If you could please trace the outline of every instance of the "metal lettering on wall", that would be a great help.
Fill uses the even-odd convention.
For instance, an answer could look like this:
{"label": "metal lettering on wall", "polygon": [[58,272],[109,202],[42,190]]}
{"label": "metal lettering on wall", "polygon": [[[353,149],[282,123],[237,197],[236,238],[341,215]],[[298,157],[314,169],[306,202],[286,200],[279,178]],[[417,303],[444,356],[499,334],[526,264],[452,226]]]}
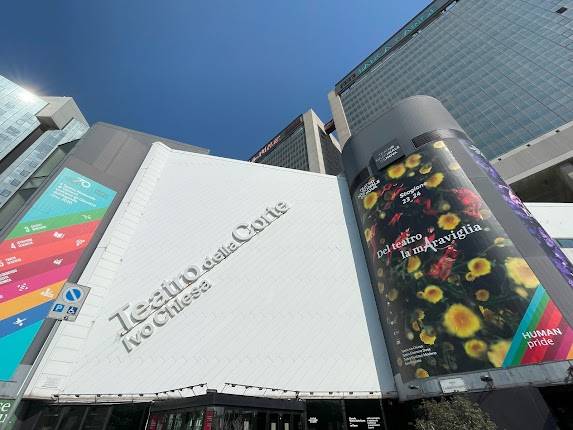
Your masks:
{"label": "metal lettering on wall", "polygon": [[337,94],[341,94],[345,90],[351,86],[359,77],[385,57],[387,53],[425,24],[427,20],[436,14],[436,12],[443,10],[455,0],[439,0],[433,2],[409,22],[398,32],[394,35],[363,61],[363,62],[336,84],[335,90]]}
{"label": "metal lettering on wall", "polygon": [[122,343],[127,352],[131,352],[145,339],[150,337],[156,329],[165,325],[180,312],[213,286],[208,280],[200,278],[283,215],[290,209],[287,203],[279,202],[273,207],[269,207],[261,216],[249,223],[239,224],[232,232],[233,241],[223,245],[211,256],[207,257],[201,266],[191,264],[173,279],[163,281],[161,287],[153,291],[147,300],[134,303],[127,303],[110,316],[109,321],[116,318],[123,328],[120,334]]}

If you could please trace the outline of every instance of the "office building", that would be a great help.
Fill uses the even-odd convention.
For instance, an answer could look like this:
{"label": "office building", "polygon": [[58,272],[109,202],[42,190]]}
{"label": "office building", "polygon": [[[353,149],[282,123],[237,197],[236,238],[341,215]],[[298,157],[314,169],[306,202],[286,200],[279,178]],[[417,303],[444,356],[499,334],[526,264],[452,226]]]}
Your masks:
{"label": "office building", "polygon": [[89,125],[71,97],[40,97],[33,94],[0,75],[0,229],[4,226],[64,157],[87,130]]}
{"label": "office building", "polygon": [[325,125],[313,110],[309,110],[294,120],[248,160],[252,162],[331,175],[336,175],[341,172],[340,155],[341,150],[337,140],[325,129]]}
{"label": "office building", "polygon": [[440,100],[507,181],[525,201],[573,201],[572,157],[573,85],[573,4],[570,0],[534,2],[527,0],[486,0],[478,2],[467,0],[435,0],[391,37],[339,82],[329,96],[338,137],[342,146],[350,135],[358,133],[401,99],[415,95],[430,95]]}

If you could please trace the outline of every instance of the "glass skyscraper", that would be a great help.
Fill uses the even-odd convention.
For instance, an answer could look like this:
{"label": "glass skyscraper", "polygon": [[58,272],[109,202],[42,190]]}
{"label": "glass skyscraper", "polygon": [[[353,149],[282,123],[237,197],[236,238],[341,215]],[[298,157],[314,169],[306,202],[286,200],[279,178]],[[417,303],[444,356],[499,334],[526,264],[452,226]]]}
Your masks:
{"label": "glass skyscraper", "polygon": [[[35,190],[39,184],[38,177],[30,188],[25,185],[34,177],[34,173],[47,164],[51,155],[61,155],[57,149],[77,140],[88,130],[87,122],[71,98],[63,97],[50,97],[42,98],[33,94],[0,75],[0,228],[4,226],[4,221],[10,218],[32,192],[18,192],[25,189]],[[43,178],[50,173],[43,168]]]}
{"label": "glass skyscraper", "polygon": [[425,9],[355,69],[337,85],[335,93],[339,98],[346,120],[336,125],[340,138],[341,128],[347,128],[346,134],[356,134],[401,99],[418,94],[429,95],[439,99],[476,143],[487,157],[493,159],[573,120],[573,0],[460,0],[456,2],[436,0]]}
{"label": "glass skyscraper", "polygon": [[313,111],[309,110],[294,120],[248,160],[252,162],[318,173],[337,175],[341,170],[340,148],[336,139],[326,132],[324,123],[320,119]]}

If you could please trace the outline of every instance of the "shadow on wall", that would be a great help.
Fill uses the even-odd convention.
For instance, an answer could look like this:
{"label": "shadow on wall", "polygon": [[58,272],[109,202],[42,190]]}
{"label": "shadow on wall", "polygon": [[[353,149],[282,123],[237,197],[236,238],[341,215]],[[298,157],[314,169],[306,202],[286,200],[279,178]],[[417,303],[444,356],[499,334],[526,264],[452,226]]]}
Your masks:
{"label": "shadow on wall", "polygon": [[383,396],[392,393],[392,395],[396,395],[396,390],[388,356],[387,347],[384,339],[380,321],[372,287],[367,267],[366,260],[361,242],[354,239],[360,237],[352,203],[346,179],[337,177],[340,194],[347,197],[341,199],[348,234],[350,241],[353,258],[357,271],[359,287],[365,315],[379,382]]}

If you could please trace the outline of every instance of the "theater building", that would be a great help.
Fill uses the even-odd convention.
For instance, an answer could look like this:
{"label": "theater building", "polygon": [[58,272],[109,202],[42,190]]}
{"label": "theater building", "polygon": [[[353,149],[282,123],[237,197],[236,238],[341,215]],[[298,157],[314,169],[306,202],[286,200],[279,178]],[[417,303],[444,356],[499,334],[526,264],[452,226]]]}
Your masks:
{"label": "theater building", "polygon": [[[559,401],[569,367],[567,352],[555,351],[544,359],[500,369],[494,358],[459,362],[460,371],[445,372],[439,361],[426,363],[422,375],[415,363],[403,371],[397,364],[396,333],[389,329],[383,306],[403,304],[401,286],[390,279],[382,286],[372,261],[386,261],[381,231],[373,231],[357,209],[357,200],[382,222],[389,222],[391,209],[371,203],[377,184],[360,175],[360,188],[353,179],[210,156],[203,150],[160,139],[150,141],[130,131],[98,123],[90,129],[7,228],[0,242],[2,262],[2,328],[6,345],[23,351],[18,355],[2,350],[1,418],[18,428],[47,429],[137,428],[155,430],[210,429],[403,429],[411,419],[412,400],[449,394],[456,378],[463,380],[457,389],[474,395],[501,427],[517,428],[525,422],[537,428],[565,419]],[[552,235],[567,245],[573,234],[567,220],[572,209],[565,204],[529,206]],[[472,243],[495,226],[478,220],[448,233],[459,243]],[[412,327],[413,336],[441,359],[444,346],[429,325]],[[418,180],[423,164],[412,161],[408,150],[389,163],[410,163],[410,181]],[[568,304],[568,293],[556,294],[561,285],[545,285],[557,311]],[[430,320],[434,296],[422,288],[418,303]],[[430,280],[432,266],[417,270],[448,294],[443,280]],[[433,151],[435,141],[460,149],[439,135],[422,150]],[[516,252],[503,231],[500,252]],[[525,404],[529,406],[518,416],[507,417],[506,410]],[[353,136],[352,147],[368,141],[364,136]],[[529,301],[537,285],[522,287]],[[480,335],[489,348],[497,341]],[[426,184],[403,197],[431,188]],[[495,386],[479,378],[490,374]],[[477,316],[481,328],[486,326],[485,316]],[[369,247],[374,236],[381,248]],[[524,297],[517,310],[527,308]],[[439,188],[438,179],[427,183]],[[490,196],[483,198],[493,209]],[[403,315],[412,314],[405,304]]]}

